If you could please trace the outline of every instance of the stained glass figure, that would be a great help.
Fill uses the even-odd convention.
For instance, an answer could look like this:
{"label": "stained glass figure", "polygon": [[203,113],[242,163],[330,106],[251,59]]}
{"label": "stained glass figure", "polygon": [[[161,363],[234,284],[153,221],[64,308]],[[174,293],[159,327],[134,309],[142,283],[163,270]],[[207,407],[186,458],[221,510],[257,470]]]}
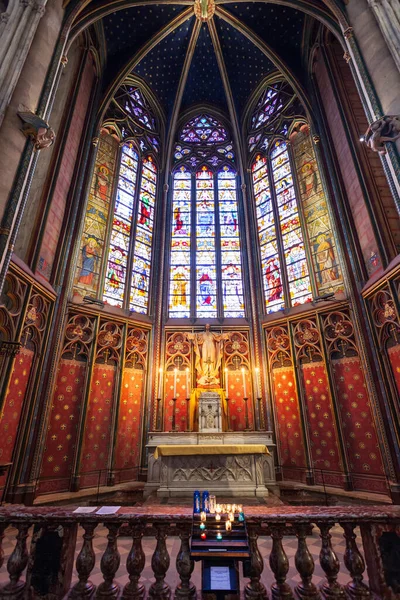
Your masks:
{"label": "stained glass figure", "polygon": [[128,145],[124,145],[121,154],[121,164],[117,187],[113,221],[110,240],[103,296],[104,302],[122,308],[125,292],[127,265],[131,234],[132,216],[136,186],[138,162],[139,157],[136,151]]}
{"label": "stained glass figure", "polygon": [[99,145],[91,184],[80,249],[74,291],[82,296],[88,296],[98,297],[99,291],[99,277],[102,260],[111,201],[113,179],[115,171],[118,143],[111,135],[101,134],[99,141]]}
{"label": "stained glass figure", "polygon": [[310,243],[310,247],[316,278],[317,291],[319,295],[332,292],[344,291],[343,280],[339,263],[326,199],[319,172],[311,137],[310,129],[307,123],[299,123],[294,129],[290,137],[298,179],[306,226]]}
{"label": "stained glass figure", "polygon": [[143,161],[140,190],[139,193],[135,240],[130,301],[130,309],[136,312],[145,313],[147,312],[152,249],[155,198],[156,194],[157,170],[152,158],[149,157]]}

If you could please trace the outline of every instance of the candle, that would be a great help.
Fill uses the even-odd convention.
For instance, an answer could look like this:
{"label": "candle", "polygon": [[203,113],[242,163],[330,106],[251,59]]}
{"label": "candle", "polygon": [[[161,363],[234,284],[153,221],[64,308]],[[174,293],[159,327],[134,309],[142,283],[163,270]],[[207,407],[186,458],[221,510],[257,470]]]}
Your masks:
{"label": "candle", "polygon": [[220,521],[221,520],[221,516],[218,512],[215,517],[216,522],[217,521]]}
{"label": "candle", "polygon": [[255,388],[256,398],[260,398],[261,396],[260,397],[259,379],[259,369],[257,366],[255,369]]}
{"label": "candle", "polygon": [[227,504],[226,509],[227,513],[230,513],[232,510],[231,504]]}
{"label": "candle", "polygon": [[159,369],[159,384],[158,397],[161,398],[162,398],[163,390],[163,369],[161,366]]}
{"label": "candle", "polygon": [[189,385],[189,372],[190,374],[189,368],[186,368],[186,397],[189,397],[190,392]]}
{"label": "candle", "polygon": [[232,524],[230,520],[227,520],[225,523],[226,532],[227,531],[231,531],[232,529]]}
{"label": "candle", "polygon": [[245,374],[245,370],[242,366],[241,372],[242,371],[243,390],[243,397],[245,398],[247,397],[246,388],[246,381]]}
{"label": "candle", "polygon": [[220,541],[221,539],[222,541],[222,534],[218,532],[216,536],[216,539]]}
{"label": "candle", "polygon": [[202,540],[205,540],[206,538],[207,537],[205,532],[202,532],[200,536]]}
{"label": "candle", "polygon": [[176,398],[176,392],[177,374],[177,368],[174,369],[174,374],[173,391],[173,398]]}
{"label": "candle", "polygon": [[226,397],[229,398],[229,381],[228,372],[228,368],[225,368],[225,383],[226,393]]}
{"label": "candle", "polygon": [[202,511],[200,514],[200,518],[202,522],[206,521],[206,512]]}
{"label": "candle", "polygon": [[238,512],[243,512],[243,505],[239,504],[238,506],[237,504],[237,508]]}
{"label": "candle", "polygon": [[234,515],[233,513],[229,513],[229,521],[233,522],[234,520]]}
{"label": "candle", "polygon": [[215,512],[218,514],[220,514],[222,511],[221,505],[219,504],[217,504],[216,507]]}

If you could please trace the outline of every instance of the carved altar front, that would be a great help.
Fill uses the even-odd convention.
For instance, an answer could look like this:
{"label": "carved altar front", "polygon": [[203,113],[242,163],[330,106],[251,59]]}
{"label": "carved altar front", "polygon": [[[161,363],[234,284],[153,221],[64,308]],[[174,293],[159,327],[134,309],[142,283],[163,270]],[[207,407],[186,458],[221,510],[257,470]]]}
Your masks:
{"label": "carved altar front", "polygon": [[[158,432],[150,434],[147,448],[149,453],[147,481],[144,492],[145,497],[155,491],[158,497],[191,497],[195,490],[207,489],[214,494],[226,497],[248,497],[252,496],[263,497],[268,495],[268,488],[276,492],[276,485],[273,453],[275,448],[271,432],[227,432],[211,433],[193,432],[189,433],[179,432]],[[170,444],[185,446],[189,445],[198,446],[210,445],[222,447],[231,445],[262,444],[267,446],[270,454],[226,454],[161,456],[156,459],[154,455],[158,446]]]}

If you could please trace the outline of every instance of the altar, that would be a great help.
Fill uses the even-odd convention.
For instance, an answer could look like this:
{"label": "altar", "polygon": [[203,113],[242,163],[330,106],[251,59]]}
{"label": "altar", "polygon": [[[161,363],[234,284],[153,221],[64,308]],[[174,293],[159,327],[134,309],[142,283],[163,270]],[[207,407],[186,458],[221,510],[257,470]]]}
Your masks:
{"label": "altar", "polygon": [[144,491],[145,498],[155,491],[160,498],[177,497],[191,497],[194,491],[206,489],[213,494],[226,497],[263,497],[268,495],[268,488],[276,489],[274,462],[274,445],[271,432],[221,432],[217,433],[183,432],[151,432],[147,445],[148,453],[148,476]]}
{"label": "altar", "polygon": [[207,324],[204,332],[183,332],[173,335],[167,345],[169,356],[165,372],[161,368],[159,382],[160,398],[156,405],[153,429],[149,434],[147,446],[148,458],[147,480],[144,491],[145,498],[155,492],[159,498],[178,497],[191,497],[194,491],[207,489],[210,493],[227,498],[234,497],[267,496],[269,488],[276,491],[274,460],[274,445],[258,380],[259,369],[254,369],[255,379],[253,386],[251,379],[248,346],[244,334],[237,332],[213,332]]}

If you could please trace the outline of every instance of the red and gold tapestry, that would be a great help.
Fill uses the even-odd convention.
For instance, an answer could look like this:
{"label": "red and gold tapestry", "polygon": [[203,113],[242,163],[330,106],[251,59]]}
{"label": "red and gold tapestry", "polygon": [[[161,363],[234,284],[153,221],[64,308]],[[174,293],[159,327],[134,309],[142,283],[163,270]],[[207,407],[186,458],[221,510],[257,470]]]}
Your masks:
{"label": "red and gold tapestry", "polygon": [[310,439],[313,464],[315,470],[315,478],[317,483],[325,482],[331,485],[343,487],[342,466],[338,440],[327,375],[324,362],[310,362],[302,365],[302,382],[307,409],[306,416]]}
{"label": "red and gold tapestry", "polygon": [[42,465],[41,478],[39,489],[40,493],[45,493],[68,490],[76,448],[76,437],[85,389],[84,385],[87,362],[69,359],[61,359],[59,364],[56,383],[52,402],[46,442]]}
{"label": "red and gold tapestry", "polygon": [[275,400],[276,414],[278,425],[278,435],[280,451],[281,464],[285,477],[296,480],[304,480],[306,463],[304,444],[300,416],[299,405],[295,383],[293,366],[273,368],[272,375],[273,395]]}
{"label": "red and gold tapestry", "polygon": [[388,356],[390,364],[392,369],[393,375],[399,395],[400,395],[400,345],[396,345],[388,348]]}
{"label": "red and gold tapestry", "polygon": [[[23,347],[20,352],[15,358],[14,367],[7,393],[3,412],[0,418],[0,463],[5,463],[12,462],[12,458],[14,446],[16,440],[20,418],[29,380],[34,354],[32,350]],[[5,475],[0,478],[0,487],[3,487],[5,482]]]}
{"label": "red and gold tapestry", "polygon": [[142,397],[144,378],[144,369],[125,368],[123,374],[118,423],[118,429],[115,459],[115,470],[121,469],[122,470],[117,477],[116,482],[130,480],[137,477],[137,469],[140,459],[141,433],[141,428],[143,415],[142,410]]}
{"label": "red and gold tapestry", "polygon": [[106,471],[110,450],[111,424],[111,415],[115,383],[116,367],[112,365],[96,364],[93,371],[90,393],[86,418],[80,471],[81,475],[81,487],[89,487],[95,484],[99,481],[103,484],[106,480]]}
{"label": "red and gold tapestry", "polygon": [[355,356],[332,360],[334,378],[339,401],[339,407],[347,451],[349,464],[355,489],[386,493],[386,482],[384,476],[384,471],[374,419],[359,357]]}

